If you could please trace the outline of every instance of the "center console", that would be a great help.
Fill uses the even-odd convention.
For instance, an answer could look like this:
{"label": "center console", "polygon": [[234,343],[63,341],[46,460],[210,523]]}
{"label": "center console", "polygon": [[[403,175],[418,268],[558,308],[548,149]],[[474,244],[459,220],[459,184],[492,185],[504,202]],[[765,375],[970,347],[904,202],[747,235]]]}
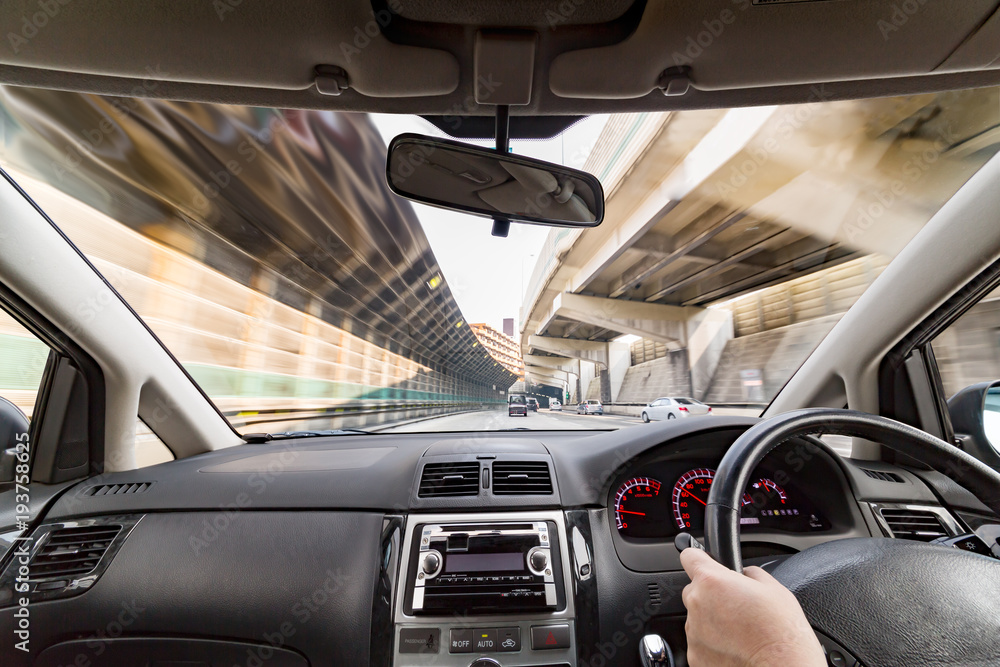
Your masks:
{"label": "center console", "polygon": [[410,514],[404,536],[394,610],[393,666],[516,667],[577,666],[576,655],[573,598],[566,585],[571,571],[564,516],[559,511],[535,511],[468,514]]}

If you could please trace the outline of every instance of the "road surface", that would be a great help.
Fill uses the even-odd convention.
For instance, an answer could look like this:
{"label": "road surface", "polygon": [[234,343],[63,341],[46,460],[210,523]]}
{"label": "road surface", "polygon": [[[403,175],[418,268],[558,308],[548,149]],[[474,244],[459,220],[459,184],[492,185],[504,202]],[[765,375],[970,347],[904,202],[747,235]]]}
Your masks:
{"label": "road surface", "polygon": [[[516,428],[526,428],[534,430],[593,430],[629,428],[644,425],[640,418],[617,415],[579,415],[574,411],[554,412],[541,408],[538,412],[529,412],[528,417],[509,417],[503,410],[487,410],[442,416],[390,426],[376,427],[370,430],[383,433],[493,431]],[[851,451],[851,439],[837,436],[823,436],[841,456],[849,456]],[[733,409],[714,409],[715,414],[738,414],[748,416],[757,416],[757,410]],[[714,419],[712,415],[692,419]]]}
{"label": "road surface", "polygon": [[573,411],[553,412],[543,408],[536,412],[529,412],[528,417],[509,417],[504,410],[488,410],[450,415],[378,429],[379,433],[471,431],[499,430],[517,428],[526,428],[534,430],[580,430],[607,429],[611,430],[644,425],[640,418],[615,415],[578,415]]}

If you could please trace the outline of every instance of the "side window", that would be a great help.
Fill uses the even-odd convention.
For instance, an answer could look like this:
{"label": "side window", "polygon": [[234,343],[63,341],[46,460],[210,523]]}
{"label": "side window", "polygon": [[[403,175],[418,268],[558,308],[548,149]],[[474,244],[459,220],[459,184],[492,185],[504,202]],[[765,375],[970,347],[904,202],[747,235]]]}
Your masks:
{"label": "side window", "polygon": [[[1000,294],[994,292],[976,304],[934,339],[932,346],[944,391],[945,398],[951,398],[964,389],[980,383],[1000,381]],[[977,410],[982,433],[996,452],[1000,453],[1000,387],[994,387],[977,399],[982,407],[981,413]],[[974,455],[992,465],[996,465],[995,457],[983,453],[984,444],[977,452],[977,443],[971,442],[966,445]],[[960,431],[969,431],[971,424],[955,423],[955,416],[952,420],[958,436]],[[959,411],[960,417],[966,413]]]}
{"label": "side window", "polygon": [[936,337],[932,345],[937,362],[946,398],[950,397],[962,389],[979,382],[1000,380],[1000,299],[1000,295],[991,294],[972,308]]}
{"label": "side window", "polygon": [[[0,309],[0,397],[13,404],[29,419],[34,412],[40,384],[44,371],[50,348],[6,312]],[[0,443],[5,449],[8,443]]]}

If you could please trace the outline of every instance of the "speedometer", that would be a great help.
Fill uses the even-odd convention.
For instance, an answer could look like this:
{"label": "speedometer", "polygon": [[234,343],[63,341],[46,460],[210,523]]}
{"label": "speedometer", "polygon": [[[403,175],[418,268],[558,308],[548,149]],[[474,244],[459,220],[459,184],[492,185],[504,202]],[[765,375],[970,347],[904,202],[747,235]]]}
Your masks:
{"label": "speedometer", "polygon": [[672,502],[673,514],[676,525],[682,530],[690,529],[694,525],[700,529],[704,524],[705,509],[715,471],[708,468],[697,468],[686,472],[679,478],[674,486],[672,494]]}

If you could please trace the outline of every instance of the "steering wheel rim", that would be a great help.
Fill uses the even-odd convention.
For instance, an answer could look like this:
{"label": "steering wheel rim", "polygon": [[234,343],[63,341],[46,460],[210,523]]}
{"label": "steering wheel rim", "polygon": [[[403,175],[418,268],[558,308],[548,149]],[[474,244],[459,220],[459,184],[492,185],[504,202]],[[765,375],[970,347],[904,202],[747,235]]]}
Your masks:
{"label": "steering wheel rim", "polygon": [[[1000,474],[966,453],[947,443],[916,428],[887,418],[858,411],[822,408],[793,411],[767,419],[751,427],[730,447],[717,468],[708,498],[705,516],[706,549],[720,563],[737,572],[742,572],[743,566],[740,545],[739,519],[742,496],[757,465],[775,448],[792,438],[808,435],[832,434],[869,439],[922,462],[944,474],[969,491],[1000,516]],[[838,457],[828,444],[816,438],[817,446]]]}

